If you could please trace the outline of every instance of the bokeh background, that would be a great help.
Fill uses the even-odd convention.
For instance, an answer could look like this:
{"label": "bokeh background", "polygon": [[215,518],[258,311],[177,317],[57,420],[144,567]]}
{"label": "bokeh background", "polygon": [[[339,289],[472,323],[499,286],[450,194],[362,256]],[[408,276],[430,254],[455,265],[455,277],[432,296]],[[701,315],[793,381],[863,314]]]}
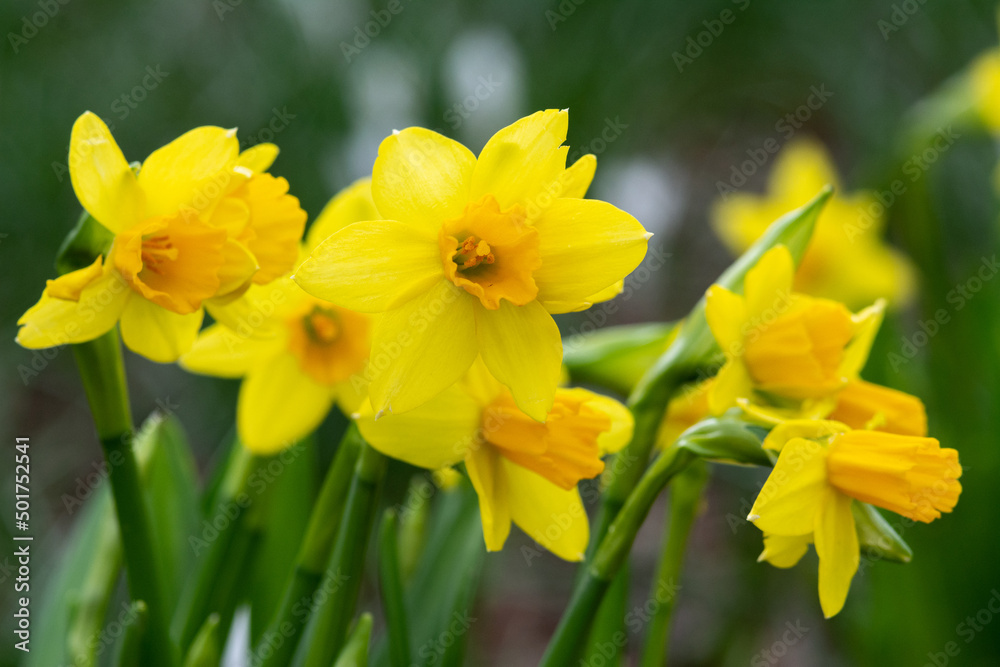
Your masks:
{"label": "bokeh background", "polygon": [[[608,322],[668,321],[682,316],[731,259],[707,223],[719,181],[769,137],[787,143],[775,124],[806,101],[814,86],[833,93],[794,134],[817,139],[830,148],[848,189],[882,188],[899,175],[898,129],[912,106],[998,41],[992,2],[904,2],[906,19],[888,34],[879,25],[901,7],[889,0],[824,2],[771,1],[507,0],[404,0],[373,38],[358,35],[387,4],[376,0],[250,2],[246,0],[19,0],[0,3],[0,206],[0,340],[0,419],[4,436],[2,505],[12,507],[13,437],[31,435],[33,447],[34,600],[40,601],[47,573],[55,568],[79,514],[67,512],[64,499],[102,458],[70,353],[41,357],[14,344],[16,318],[38,298],[61,240],[80,214],[64,165],[72,121],[88,108],[106,119],[128,159],[138,160],[194,125],[236,126],[245,145],[271,140],[282,148],[272,172],[287,177],[311,218],[336,191],[369,172],[380,140],[393,129],[420,124],[461,140],[477,151],[494,130],[539,108],[570,108],[570,155],[595,152],[600,164],[591,194],[631,211],[656,235],[650,244],[668,258]],[[879,338],[865,377],[920,395],[929,406],[931,433],[961,452],[964,492],[955,515],[904,532],[917,557],[907,566],[876,562],[856,579],[844,613],[823,622],[817,602],[815,556],[789,572],[755,563],[761,536],[751,525],[735,523],[762,480],[756,471],[717,468],[690,546],[670,651],[675,665],[854,665],[1000,665],[1000,620],[986,606],[1000,588],[1000,326],[1000,281],[989,282],[907,363],[894,369],[887,359],[932,314],[997,251],[996,144],[984,134],[966,132],[926,175],[929,213],[916,225],[901,207],[889,208],[889,237],[917,263],[920,281],[917,301],[889,319]],[[467,664],[530,664],[538,659],[568,597],[574,568],[547,555],[528,560],[519,548],[530,543],[518,533],[503,553],[486,558],[486,577],[474,607]],[[237,383],[197,377],[129,355],[126,359],[137,418],[155,409],[174,411],[189,434],[202,475],[215,463],[233,422]],[[653,511],[633,554],[634,600],[643,602],[665,522],[662,504]],[[19,664],[10,631],[12,511],[3,511],[1,664]],[[680,69],[674,57],[726,9],[736,18]],[[781,641],[788,622],[809,629],[793,644],[768,653]],[[762,190],[772,158],[742,189]],[[390,478],[398,498],[411,471],[397,469]],[[978,614],[970,641],[958,626]],[[957,657],[941,654],[952,640],[961,648]],[[582,322],[569,317],[560,322],[569,333]],[[322,461],[332,443],[320,443]]]}

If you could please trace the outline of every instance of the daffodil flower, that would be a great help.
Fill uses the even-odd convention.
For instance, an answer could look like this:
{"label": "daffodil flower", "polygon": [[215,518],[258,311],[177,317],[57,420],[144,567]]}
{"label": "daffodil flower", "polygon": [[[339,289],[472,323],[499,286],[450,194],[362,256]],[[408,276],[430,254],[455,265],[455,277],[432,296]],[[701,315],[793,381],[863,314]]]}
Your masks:
{"label": "daffodil flower", "polygon": [[104,123],[89,111],[76,120],[71,134],[69,168],[74,191],[87,213],[115,235],[109,251],[90,266],[49,281],[40,300],[19,319],[18,343],[31,349],[89,341],[107,332],[120,320],[123,340],[130,349],[157,362],[173,362],[192,344],[201,325],[205,306],[224,303],[237,297],[255,283],[264,284],[289,271],[295,262],[306,217],[296,198],[288,194],[288,182],[265,173],[277,154],[276,146],[263,143],[241,153],[235,131],[216,127],[198,127],[152,153],[141,166],[130,166]]}
{"label": "daffodil flower", "polygon": [[577,487],[579,480],[595,477],[603,471],[602,454],[616,452],[630,441],[633,422],[629,411],[616,401],[580,388],[556,390],[553,406],[542,424],[523,412],[516,404],[508,390],[490,374],[483,362],[477,359],[464,378],[418,408],[403,414],[383,416],[377,420],[370,403],[363,408],[357,421],[361,433],[376,450],[416,466],[433,470],[463,462],[477,493],[487,550],[500,551],[509,533],[512,521],[546,549],[566,560],[581,561],[589,539],[589,523]]}
{"label": "daffodil flower", "polygon": [[[252,285],[245,295],[216,311],[222,321],[205,329],[179,363],[189,371],[222,377],[242,378],[237,407],[237,427],[241,442],[254,453],[269,454],[282,450],[316,429],[336,402],[347,415],[357,410],[368,394],[364,372],[370,352],[370,318],[308,295],[286,275],[266,285]],[[370,218],[374,213],[369,180],[361,180],[330,201],[313,225],[300,254],[304,258],[317,241],[349,223]]]}
{"label": "daffodil flower", "polygon": [[[906,303],[913,294],[915,282],[913,266],[909,260],[886,244],[883,238],[885,208],[871,192],[864,191],[848,195],[835,194],[825,206],[795,278],[795,291],[846,303],[856,309],[883,296],[895,305]],[[764,233],[771,223],[786,212],[804,205],[823,187],[830,184],[840,189],[835,168],[823,147],[813,141],[797,140],[782,149],[770,176],[767,194],[731,193],[716,202],[711,213],[714,229],[733,253],[740,253]]]}
{"label": "daffodil flower", "polygon": [[822,417],[834,408],[838,394],[861,370],[882,317],[882,301],[854,315],[838,302],[806,296],[792,291],[794,264],[788,248],[779,245],[768,251],[746,275],[743,295],[738,295],[718,285],[709,288],[706,298],[706,317],[710,328],[726,359],[715,380],[708,397],[712,413],[719,414],[738,405],[747,410],[759,405],[772,406],[786,419],[793,416]]}
{"label": "daffodil flower", "polygon": [[937,439],[859,430],[831,420],[790,421],[776,427],[765,441],[764,447],[781,453],[747,518],[764,532],[764,550],[759,559],[783,568],[794,566],[805,553],[809,544],[814,543],[819,559],[819,597],[824,614],[828,619],[842,610],[853,577],[859,566],[859,542],[851,507],[855,500],[881,507],[915,521],[929,522],[954,509],[961,491],[961,470],[956,449],[941,448]]}
{"label": "daffodil flower", "polygon": [[309,293],[359,312],[382,313],[373,330],[373,360],[383,353],[385,361],[371,379],[371,399],[376,412],[400,413],[416,408],[455,383],[480,355],[494,376],[510,390],[518,407],[533,418],[542,421],[552,408],[562,355],[561,337],[551,314],[584,309],[619,293],[622,279],[643,260],[649,235],[633,217],[605,202],[582,199],[595,171],[596,159],[590,154],[566,168],[568,112],[551,110],[532,114],[495,134],[477,158],[462,145],[424,128],[411,128],[395,133],[382,142],[374,167],[372,192],[380,219],[349,225],[321,243],[293,277]]}

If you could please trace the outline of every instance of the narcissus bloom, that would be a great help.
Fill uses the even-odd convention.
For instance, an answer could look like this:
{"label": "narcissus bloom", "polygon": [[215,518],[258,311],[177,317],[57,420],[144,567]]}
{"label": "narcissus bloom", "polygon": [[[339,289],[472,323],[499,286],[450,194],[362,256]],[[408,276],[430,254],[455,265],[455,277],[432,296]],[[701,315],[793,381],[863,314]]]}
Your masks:
{"label": "narcissus bloom", "polygon": [[985,126],[994,133],[1000,132],[1000,49],[991,49],[978,57],[973,63],[969,71],[969,82],[972,92],[974,106]]}
{"label": "narcissus bloom", "polygon": [[630,441],[633,423],[630,412],[618,402],[583,389],[556,389],[553,406],[542,424],[518,409],[509,391],[491,375],[482,361],[476,361],[463,379],[418,408],[402,414],[384,416],[376,420],[370,404],[363,409],[357,423],[365,439],[380,452],[415,465],[434,470],[463,461],[478,496],[486,545],[491,552],[501,549],[509,533],[512,521],[540,544],[564,560],[581,561],[589,539],[589,523],[576,485],[580,480],[594,477],[603,471],[602,454],[618,451]]}
{"label": "narcissus bloom", "polygon": [[759,558],[781,568],[791,567],[801,559],[810,543],[814,543],[819,559],[819,593],[823,613],[829,618],[841,611],[859,562],[859,544],[852,507],[855,500],[881,507],[916,521],[929,522],[954,509],[962,489],[958,479],[962,472],[956,449],[941,448],[937,439],[877,432],[853,430],[843,424],[831,421],[812,420],[787,422],[773,429],[763,446],[781,453],[747,518],[764,532],[764,551]]}
{"label": "narcissus bloom", "polygon": [[800,140],[787,145],[777,157],[766,195],[736,192],[724,195],[713,207],[711,215],[714,229],[732,252],[739,254],[764,233],[770,224],[782,215],[809,202],[824,185],[831,184],[838,188],[821,213],[809,246],[796,274],[795,289],[802,293],[843,302],[855,309],[884,296],[893,304],[905,303],[911,296],[914,288],[914,271],[910,261],[884,242],[885,208],[870,191],[841,196],[836,171],[826,151],[818,143]]}
{"label": "narcissus bloom", "polygon": [[737,405],[746,409],[758,404],[776,406],[790,415],[823,416],[834,408],[837,394],[862,370],[884,310],[881,301],[855,315],[838,302],[810,297],[792,291],[794,265],[789,249],[780,245],[769,250],[747,274],[744,283],[744,295],[738,295],[716,284],[709,288],[706,298],[706,320],[726,359],[709,393],[709,404],[715,415]]}
{"label": "narcissus bloom", "polygon": [[372,377],[371,398],[375,411],[401,413],[419,406],[457,381],[479,355],[495,377],[510,390],[520,410],[540,421],[552,410],[562,353],[560,334],[551,314],[580,310],[618,294],[623,278],[643,260],[649,235],[633,217],[605,202],[582,199],[595,171],[596,159],[590,154],[566,168],[568,112],[551,110],[532,114],[495,134],[477,158],[462,145],[427,129],[410,128],[394,134],[382,142],[374,168],[371,191],[381,219],[348,226],[321,243],[293,277],[309,293],[359,312],[382,313],[373,330],[373,361],[383,352],[387,363]]}
{"label": "narcissus bloom", "polygon": [[157,362],[171,362],[190,347],[201,325],[204,307],[225,303],[241,295],[252,283],[264,284],[289,271],[296,260],[306,216],[295,197],[288,194],[288,182],[265,173],[277,154],[275,145],[261,144],[241,153],[235,131],[216,127],[198,127],[152,153],[141,166],[128,164],[105,124],[89,111],[76,120],[71,134],[69,168],[75,194],[88,213],[115,236],[110,248],[90,266],[49,281],[38,303],[21,316],[17,342],[28,348],[41,348],[93,340],[121,322],[122,336],[127,347]]}
{"label": "narcissus bloom", "polygon": [[[314,431],[336,402],[348,415],[357,410],[368,391],[363,371],[370,351],[370,317],[344,309],[306,294],[287,275],[266,285],[252,285],[245,295],[218,311],[223,321],[204,330],[179,362],[189,371],[222,377],[243,378],[237,406],[237,425],[240,438],[247,448],[262,455],[277,452]],[[303,258],[318,240],[349,223],[370,218],[374,211],[368,180],[357,183],[333,199],[315,221],[302,251]]]}

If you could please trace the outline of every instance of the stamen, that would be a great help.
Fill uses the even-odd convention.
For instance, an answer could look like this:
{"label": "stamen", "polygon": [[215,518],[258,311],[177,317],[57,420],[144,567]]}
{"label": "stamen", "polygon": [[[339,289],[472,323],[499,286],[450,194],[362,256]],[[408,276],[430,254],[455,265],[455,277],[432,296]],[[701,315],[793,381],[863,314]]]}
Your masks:
{"label": "stamen", "polygon": [[469,269],[477,267],[482,263],[491,264],[495,263],[495,256],[492,252],[492,248],[485,239],[477,239],[474,235],[470,235],[461,243],[454,260],[459,264],[462,269]]}

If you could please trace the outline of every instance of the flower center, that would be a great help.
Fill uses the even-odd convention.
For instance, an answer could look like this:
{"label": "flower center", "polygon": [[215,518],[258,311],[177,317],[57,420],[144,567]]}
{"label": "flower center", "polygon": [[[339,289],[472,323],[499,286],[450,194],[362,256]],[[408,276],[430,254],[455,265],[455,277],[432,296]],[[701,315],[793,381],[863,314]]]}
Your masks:
{"label": "flower center", "polygon": [[186,314],[197,310],[205,299],[212,297],[220,287],[220,270],[225,262],[224,246],[226,242],[226,232],[198,221],[185,221],[182,216],[151,218],[117,235],[111,253],[111,261],[133,290],[143,297],[175,313]]}
{"label": "flower center", "polygon": [[500,308],[500,299],[505,299],[516,305],[525,305],[535,299],[539,291],[532,275],[541,265],[537,230],[526,224],[524,210],[518,204],[502,211],[493,195],[486,195],[480,201],[469,204],[459,218],[444,223],[439,233],[439,246],[446,277],[455,284],[478,298],[484,307],[493,310]]}
{"label": "flower center", "polygon": [[159,275],[164,275],[165,269],[164,263],[170,261],[177,261],[179,251],[172,243],[169,236],[165,234],[157,234],[143,237],[140,256],[143,266],[143,271],[151,271]]}
{"label": "flower center", "polygon": [[288,331],[288,348],[297,359],[303,372],[319,384],[330,386],[347,380],[363,369],[369,350],[369,321],[365,316],[342,309],[317,299],[308,299],[286,319]]}
{"label": "flower center", "polygon": [[303,327],[312,341],[317,344],[326,345],[334,343],[339,337],[341,329],[338,317],[334,311],[317,304],[309,314],[303,317]]}

